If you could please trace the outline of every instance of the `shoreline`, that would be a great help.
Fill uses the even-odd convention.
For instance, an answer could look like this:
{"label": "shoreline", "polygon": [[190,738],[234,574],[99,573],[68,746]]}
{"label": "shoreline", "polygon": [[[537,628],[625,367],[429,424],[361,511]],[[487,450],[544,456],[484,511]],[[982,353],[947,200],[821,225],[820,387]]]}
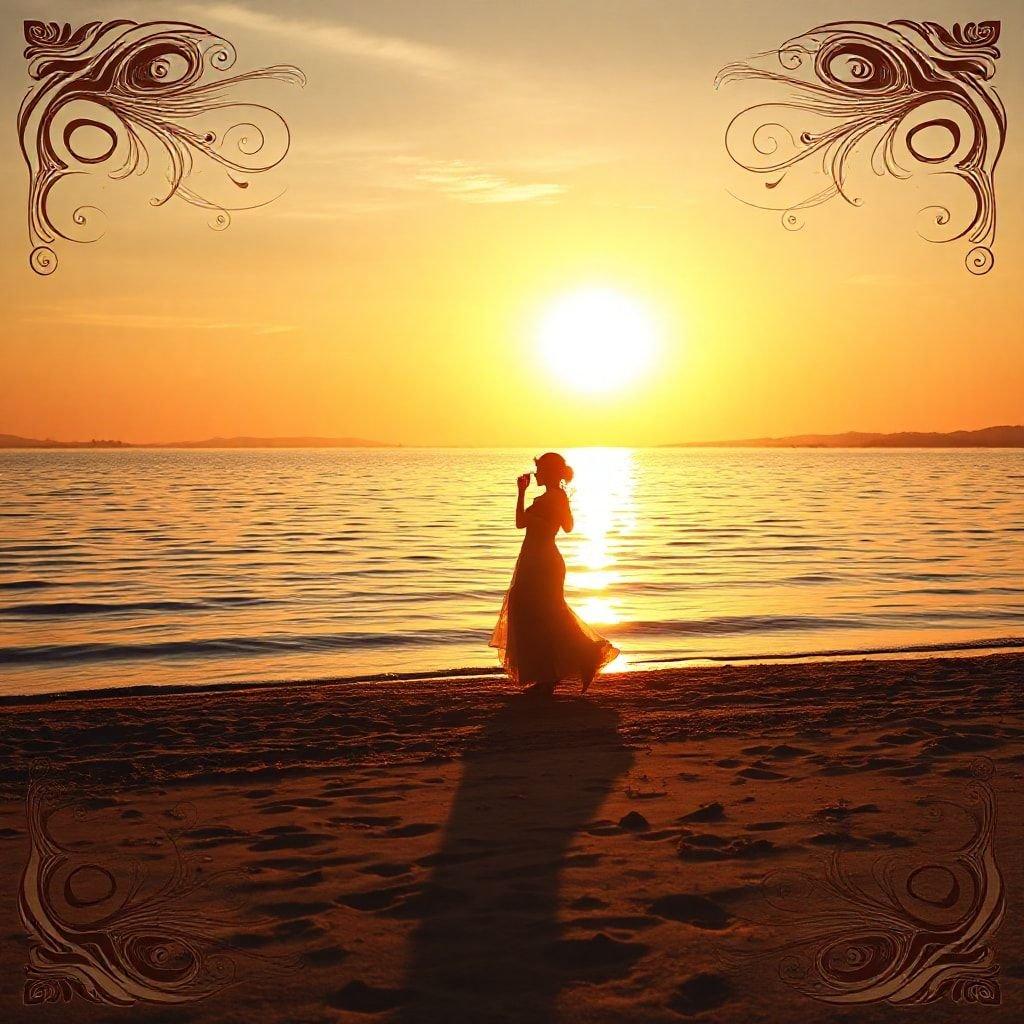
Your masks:
{"label": "shoreline", "polygon": [[[403,672],[364,673],[349,675],[162,684],[139,683],[127,685],[0,695],[0,708],[123,697],[214,693],[354,683],[401,683],[428,680],[475,678],[491,680],[504,674],[500,666],[466,666]],[[1024,652],[1024,637],[1000,637],[989,640],[971,640],[872,648],[729,655],[702,655],[656,658],[637,663],[638,667],[607,673],[597,678],[645,676],[651,673],[673,673],[695,668],[784,664],[807,664],[854,660],[911,660],[945,657],[977,658],[1000,653]]]}
{"label": "shoreline", "polygon": [[80,775],[104,781],[155,778],[184,781],[313,771],[364,764],[441,763],[459,759],[496,716],[514,707],[531,719],[601,708],[618,717],[622,741],[631,746],[792,730],[818,736],[838,726],[870,722],[873,727],[907,719],[948,720],[953,731],[963,719],[1020,715],[1024,651],[964,657],[836,660],[798,663],[698,666],[600,676],[584,698],[574,686],[557,691],[554,700],[533,699],[498,677],[474,675],[408,680],[386,686],[366,681],[325,681],[156,692],[68,695],[44,707],[38,699],[5,704],[0,722],[0,786],[21,783],[41,760],[56,769],[65,757]]}

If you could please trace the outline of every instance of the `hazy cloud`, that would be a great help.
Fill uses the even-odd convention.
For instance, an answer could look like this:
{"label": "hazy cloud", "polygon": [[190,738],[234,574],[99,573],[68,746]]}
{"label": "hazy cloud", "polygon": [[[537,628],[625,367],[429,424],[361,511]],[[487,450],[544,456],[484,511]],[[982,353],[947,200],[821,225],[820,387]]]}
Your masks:
{"label": "hazy cloud", "polygon": [[437,189],[453,198],[472,203],[501,203],[524,202],[551,198],[566,192],[565,186],[549,182],[515,182],[460,161],[432,164],[416,174],[416,181]]}
{"label": "hazy cloud", "polygon": [[204,24],[215,25],[227,24],[324,49],[346,56],[390,64],[416,74],[437,78],[445,78],[467,71],[467,62],[459,55],[447,49],[394,36],[378,35],[336,20],[325,21],[286,17],[254,10],[237,3],[188,4],[186,8],[202,18]]}

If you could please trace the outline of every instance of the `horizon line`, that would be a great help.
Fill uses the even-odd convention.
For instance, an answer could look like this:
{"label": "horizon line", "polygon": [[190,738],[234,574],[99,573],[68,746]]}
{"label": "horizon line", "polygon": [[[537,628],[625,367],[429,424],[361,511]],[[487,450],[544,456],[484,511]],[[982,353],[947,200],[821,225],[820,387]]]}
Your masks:
{"label": "horizon line", "polygon": [[[354,435],[323,435],[311,434],[275,435],[238,434],[172,441],[131,441],[118,438],[91,438],[87,440],[63,440],[51,437],[40,438],[0,432],[0,449],[10,450],[51,446],[92,449],[111,448],[179,449],[188,447],[216,449],[259,448],[305,449],[326,448],[447,448],[451,449],[526,448],[537,447],[524,443],[467,443],[381,441]],[[714,440],[696,440],[638,443],[567,443],[555,447],[576,448],[621,448],[728,447],[786,445],[790,441],[794,447],[817,446],[817,442],[844,438],[875,439],[912,436],[937,438],[1007,431],[1024,431],[1024,425],[1003,423],[974,428],[958,428],[948,431],[911,429],[891,431],[847,430],[826,433],[809,431],[798,433]],[[1017,447],[993,445],[990,447]]]}

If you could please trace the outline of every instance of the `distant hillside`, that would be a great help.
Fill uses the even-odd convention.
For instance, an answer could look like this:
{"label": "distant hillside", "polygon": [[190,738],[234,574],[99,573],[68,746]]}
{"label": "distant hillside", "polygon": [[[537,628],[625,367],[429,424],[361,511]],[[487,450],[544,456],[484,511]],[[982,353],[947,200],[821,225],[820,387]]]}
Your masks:
{"label": "distant hillside", "polygon": [[130,448],[134,449],[157,448],[199,449],[208,448],[339,448],[362,447],[388,447],[387,443],[352,437],[335,438],[317,437],[235,437],[225,438],[217,437],[205,440],[161,443],[133,443],[116,440],[62,441],[50,439],[41,440],[21,437],[14,435],[0,434],[0,448],[63,449],[91,448],[96,449]]}
{"label": "distant hillside", "polygon": [[48,439],[42,440],[22,437],[14,435],[0,434],[0,448],[124,448],[133,446],[117,440],[96,440],[80,442],[76,441],[65,442]]}
{"label": "distant hillside", "polygon": [[855,432],[827,435],[808,434],[774,438],[770,437],[727,441],[680,443],[666,447],[769,447],[862,448],[1024,448],[1024,425],[989,427],[971,431],[874,433]]}

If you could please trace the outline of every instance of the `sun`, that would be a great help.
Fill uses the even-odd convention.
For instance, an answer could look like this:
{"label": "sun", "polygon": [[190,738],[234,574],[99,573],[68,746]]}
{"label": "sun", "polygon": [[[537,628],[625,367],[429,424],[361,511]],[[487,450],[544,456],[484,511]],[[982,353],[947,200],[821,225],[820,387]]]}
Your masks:
{"label": "sun", "polygon": [[580,288],[557,299],[542,315],[538,331],[538,341],[541,354],[547,366],[561,382],[581,392],[598,393],[621,389],[634,381],[650,368],[657,345],[658,333],[654,317],[640,302],[612,288],[595,286]]}

